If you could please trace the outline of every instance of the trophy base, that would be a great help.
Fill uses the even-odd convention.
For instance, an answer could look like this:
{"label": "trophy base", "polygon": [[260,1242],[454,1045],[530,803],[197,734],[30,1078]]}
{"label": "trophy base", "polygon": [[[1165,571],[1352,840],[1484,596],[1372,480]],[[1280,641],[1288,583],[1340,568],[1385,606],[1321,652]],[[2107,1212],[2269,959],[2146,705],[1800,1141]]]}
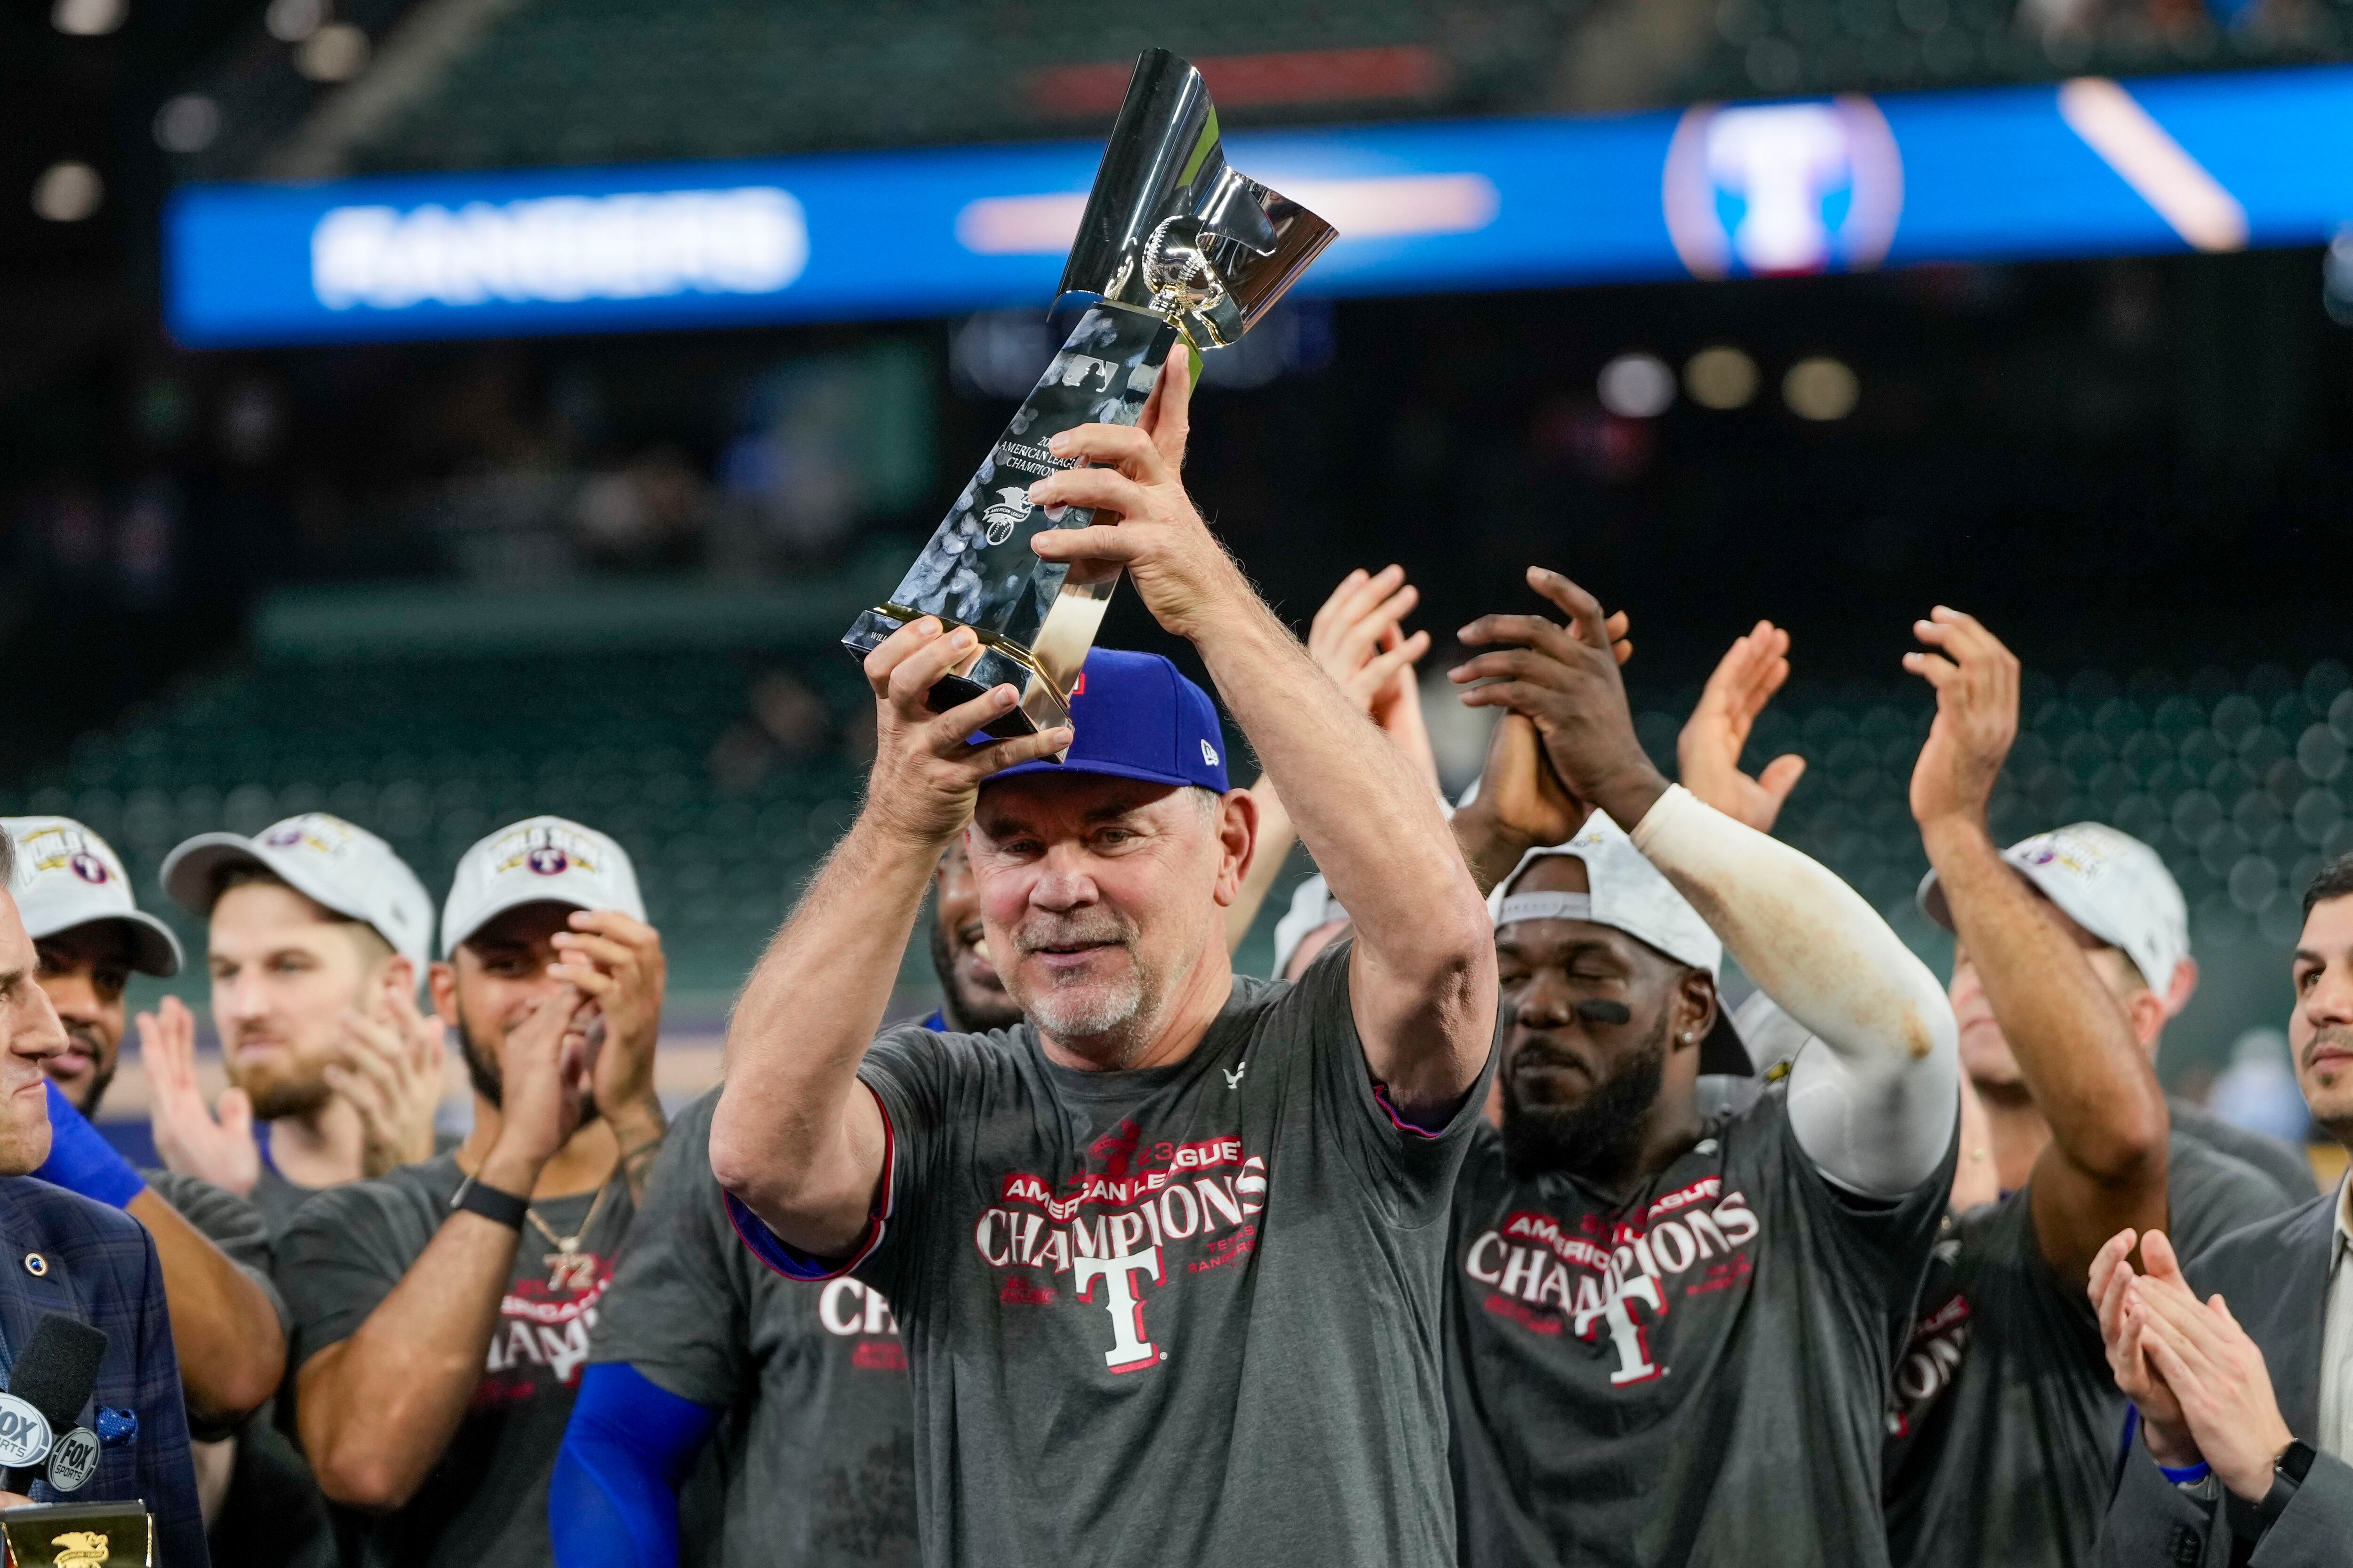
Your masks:
{"label": "trophy base", "polygon": [[[968,659],[934,685],[926,696],[926,707],[940,713],[979,698],[1000,685],[1012,685],[1020,697],[1017,704],[983,731],[997,740],[1017,738],[1071,722],[1068,697],[1030,659],[985,629],[974,628],[981,641]],[[862,612],[842,638],[842,646],[861,660],[891,635],[921,616],[914,611],[888,604]],[[934,614],[949,631],[965,623]]]}

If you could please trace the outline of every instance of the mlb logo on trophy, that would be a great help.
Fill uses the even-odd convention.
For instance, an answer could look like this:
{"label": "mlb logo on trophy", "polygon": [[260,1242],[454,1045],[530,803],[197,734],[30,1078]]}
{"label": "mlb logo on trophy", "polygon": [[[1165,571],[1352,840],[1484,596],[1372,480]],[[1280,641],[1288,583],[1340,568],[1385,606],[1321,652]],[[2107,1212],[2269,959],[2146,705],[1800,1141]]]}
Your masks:
{"label": "mlb logo on trophy", "polygon": [[1024,487],[1000,487],[997,492],[1000,500],[983,512],[987,542],[992,546],[1002,544],[1009,538],[1014,529],[1033,510]]}
{"label": "mlb logo on trophy", "polygon": [[1845,94],[1833,100],[1726,108],[1703,104],[1686,110],[1672,138],[1662,175],[1662,205],[1672,244],[1690,272],[1699,279],[1869,269],[1883,261],[1893,241],[1903,203],[1903,162],[1882,111],[1866,97]]}

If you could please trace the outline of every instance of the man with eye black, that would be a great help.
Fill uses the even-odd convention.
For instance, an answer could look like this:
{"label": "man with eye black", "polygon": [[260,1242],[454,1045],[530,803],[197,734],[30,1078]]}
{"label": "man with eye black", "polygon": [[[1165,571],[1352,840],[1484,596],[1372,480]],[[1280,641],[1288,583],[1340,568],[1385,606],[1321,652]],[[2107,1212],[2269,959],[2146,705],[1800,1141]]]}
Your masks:
{"label": "man with eye black", "polygon": [[[1474,1568],[1511,1565],[1886,1564],[1879,1461],[1885,1392],[1951,1187],[1958,1104],[1956,1024],[1937,982],[1862,898],[1819,864],[1666,783],[1638,744],[1599,605],[1563,576],[1535,569],[1529,583],[1573,620],[1493,615],[1462,630],[1466,645],[1500,645],[1454,671],[1470,704],[1504,709],[1480,790],[1455,814],[1454,828],[1495,918],[1500,996],[1500,1127],[1479,1129],[1456,1185],[1449,1252],[1447,1368],[1461,1563]],[[1706,1096],[1700,1075],[1747,1068],[1715,983],[1725,951],[1812,1037],[1782,1079]]]}

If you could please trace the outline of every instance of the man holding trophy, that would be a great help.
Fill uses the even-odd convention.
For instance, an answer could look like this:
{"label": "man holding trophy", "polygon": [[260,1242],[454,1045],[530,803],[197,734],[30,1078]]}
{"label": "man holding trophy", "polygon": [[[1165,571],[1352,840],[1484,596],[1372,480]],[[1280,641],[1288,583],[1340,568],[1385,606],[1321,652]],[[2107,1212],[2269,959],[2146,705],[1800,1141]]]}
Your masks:
{"label": "man holding trophy", "polygon": [[[1149,374],[1136,419],[1060,420],[1043,385],[892,601],[852,629],[877,698],[878,749],[862,813],[755,970],[735,1011],[711,1155],[739,1232],[769,1266],[799,1279],[852,1271],[892,1300],[907,1343],[918,1415],[917,1489],[926,1562],[978,1565],[1037,1560],[1450,1563],[1454,1552],[1438,1336],[1448,1189],[1479,1112],[1495,1015],[1494,954],[1485,910],[1427,784],[1314,665],[1208,531],[1180,484],[1191,376],[1185,355]],[[1071,264],[1108,234],[1124,259],[1088,287],[1110,311],[1156,315],[1171,334],[1213,347],[1272,300],[1329,229],[1225,167],[1196,74],[1156,52],[1141,64]],[[1222,922],[1252,858],[1258,815],[1248,793],[1229,789],[1215,707],[1165,660],[1085,646],[1121,568],[1164,627],[1192,641],[1356,925],[1292,986],[1234,976]],[[939,853],[961,833],[969,847],[989,949],[1025,1021],[988,1035],[875,1034]],[[979,601],[906,604],[941,557],[970,553],[962,514],[990,504],[1014,443],[1052,459],[1019,486],[1032,567],[976,566]],[[1106,185],[1139,163],[1157,170],[1158,216]],[[1155,114],[1153,159],[1123,150]],[[1150,286],[1141,305],[1121,302],[1134,275]]]}

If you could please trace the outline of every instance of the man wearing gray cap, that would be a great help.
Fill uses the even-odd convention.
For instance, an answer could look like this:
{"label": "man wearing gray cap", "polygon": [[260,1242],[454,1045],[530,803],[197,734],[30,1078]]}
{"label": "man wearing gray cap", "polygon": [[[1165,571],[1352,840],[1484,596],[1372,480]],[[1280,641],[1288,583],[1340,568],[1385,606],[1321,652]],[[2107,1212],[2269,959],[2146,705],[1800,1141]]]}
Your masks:
{"label": "man wearing gray cap", "polygon": [[1891,1398],[1887,1466],[1889,1544],[1896,1563],[2060,1568],[2089,1562],[2113,1479],[2124,1415],[2084,1289],[2095,1254],[2118,1229],[2168,1229],[2195,1247],[2289,1207],[2288,1195],[2258,1170],[2170,1127],[2152,1061],[2168,994],[2187,963],[2186,918],[2179,890],[2147,846],[2098,823],[2064,826],[1998,853],[1987,827],[1987,804],[2018,725],[2018,659],[1973,617],[1939,606],[1914,630],[1927,648],[1905,661],[1935,688],[1938,712],[1912,776],[1911,803],[1933,868],[1920,891],[1924,909],[1957,936],[1951,991],[1964,1068],[1986,1109],[1986,1151],[2004,1196],[1963,1214],[1937,1252]]}
{"label": "man wearing gray cap", "polygon": [[311,1194],[432,1153],[434,1110],[441,1096],[441,1028],[418,1014],[414,994],[427,961],[433,913],[422,884],[383,839],[338,817],[314,812],[287,818],[250,838],[226,832],[200,835],[174,848],[160,869],[164,889],[174,902],[206,921],[212,1012],[230,1086],[216,1110],[206,1107],[194,1072],[194,1017],[174,997],[139,1021],[157,1147],[166,1164],[253,1199],[278,1233]]}
{"label": "man wearing gray cap", "polygon": [[534,816],[491,833],[460,858],[441,920],[441,954],[430,975],[436,1012],[455,1034],[474,1089],[474,1127],[459,1149],[315,1197],[280,1240],[278,1278],[295,1315],[298,1427],[323,1492],[342,1508],[347,1563],[357,1568],[522,1568],[553,1563],[546,1491],[617,1254],[663,1140],[665,1121],[652,1085],[665,964],[628,855],[605,834],[557,816]]}
{"label": "man wearing gray cap", "polygon": [[[1573,617],[1570,628],[1531,616],[1490,616],[1462,631],[1465,644],[1517,644],[1454,670],[1470,703],[1507,708],[1519,744],[1500,736],[1477,795],[1456,811],[1455,832],[1472,866],[1512,866],[1492,893],[1502,1006],[1502,1127],[1480,1129],[1455,1187],[1446,1313],[1461,1563],[1468,1565],[1884,1564],[1878,1506],[1880,1427],[1888,1376],[1950,1189],[1957,1098],[1954,1020],[1935,979],[1862,898],[1822,867],[1664,781],[1638,742],[1598,604],[1559,574],[1531,571],[1530,584]],[[1715,1110],[1703,1108],[1700,1074],[1745,1065],[1715,987],[1725,950],[1813,1037],[1783,1079]],[[1566,816],[1590,816],[1566,843],[1525,850],[1530,820],[1511,805],[1547,796]]]}

